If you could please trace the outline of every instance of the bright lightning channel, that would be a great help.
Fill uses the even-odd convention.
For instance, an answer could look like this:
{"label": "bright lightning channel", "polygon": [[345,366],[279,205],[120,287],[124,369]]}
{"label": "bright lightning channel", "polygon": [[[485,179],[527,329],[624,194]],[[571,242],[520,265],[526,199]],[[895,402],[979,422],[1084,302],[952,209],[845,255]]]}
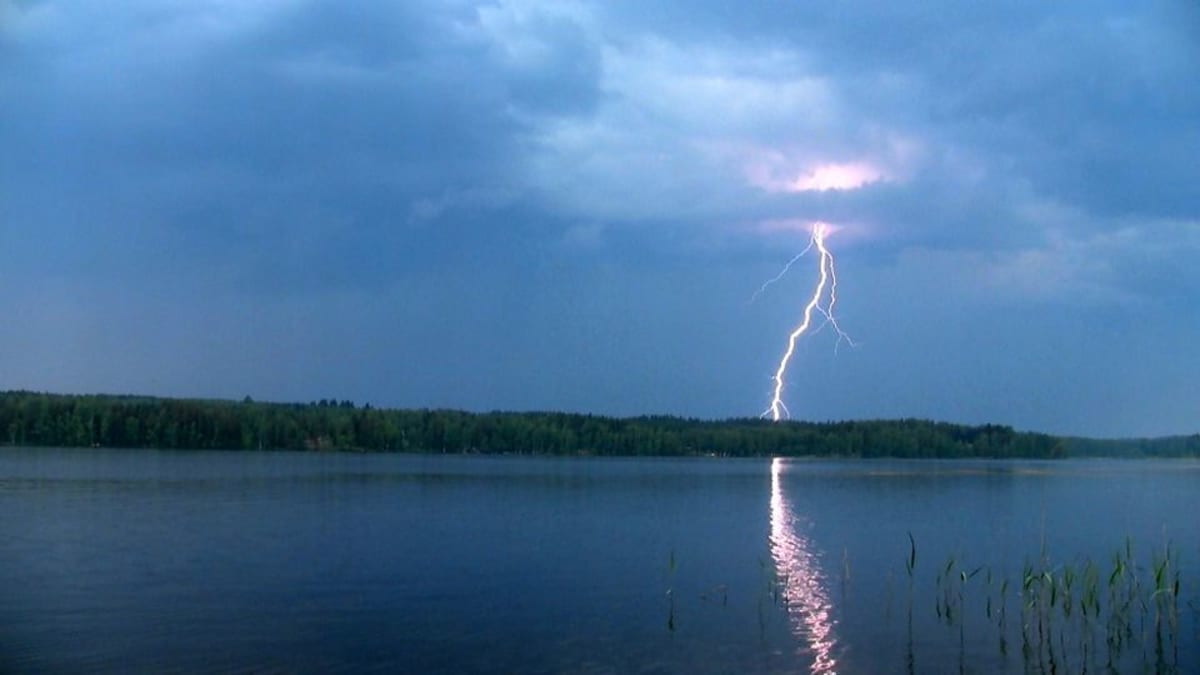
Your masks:
{"label": "bright lightning channel", "polygon": [[814,244],[811,238],[809,243],[803,250],[788,261],[777,275],[763,283],[752,295],[749,303],[753,303],[766,289],[786,276],[793,264],[809,252]]}
{"label": "bright lightning channel", "polygon": [[819,279],[812,295],[804,309],[801,322],[790,333],[787,347],[781,358],[773,379],[774,384],[770,406],[760,415],[776,421],[790,417],[790,413],[782,400],[785,377],[798,339],[809,330],[813,323],[814,312],[824,316],[824,322],[815,330],[819,330],[825,325],[830,325],[839,337],[835,348],[843,341],[854,347],[854,341],[842,330],[835,317],[834,310],[837,300],[837,276],[833,257],[825,243],[825,239],[830,230],[828,224],[816,221],[812,226],[809,244],[801,253],[788,262],[783,271],[761,287],[755,297],[771,284],[779,280],[797,259],[815,247],[819,253]]}

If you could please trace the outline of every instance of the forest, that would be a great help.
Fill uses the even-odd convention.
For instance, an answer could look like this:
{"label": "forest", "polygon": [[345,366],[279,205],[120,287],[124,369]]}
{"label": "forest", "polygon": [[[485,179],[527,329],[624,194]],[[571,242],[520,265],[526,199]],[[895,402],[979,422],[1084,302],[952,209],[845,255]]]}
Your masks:
{"label": "forest", "polygon": [[377,409],[347,401],[325,400],[302,404],[264,403],[245,398],[241,401],[181,399],[135,396],[54,394],[14,391],[0,393],[0,443],[16,446],[44,446],[243,450],[316,450],[567,455],[742,456],[921,457],[1056,458],[1069,454],[1066,440],[1044,434],[1021,432],[999,425],[968,426],[912,419],[813,423],[792,421],[779,423],[753,418],[713,421],[661,416],[626,418],[551,412],[507,412],[473,413],[451,410]]}
{"label": "forest", "polygon": [[1153,438],[1099,439],[1067,437],[1062,440],[1071,456],[1088,457],[1124,457],[1128,458],[1149,457],[1200,457],[1200,434],[1157,437]]}

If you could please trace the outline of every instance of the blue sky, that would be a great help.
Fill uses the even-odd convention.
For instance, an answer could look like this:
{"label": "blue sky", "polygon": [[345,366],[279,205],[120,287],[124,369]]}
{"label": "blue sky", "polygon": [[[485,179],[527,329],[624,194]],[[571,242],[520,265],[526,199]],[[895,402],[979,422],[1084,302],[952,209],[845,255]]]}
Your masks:
{"label": "blue sky", "polygon": [[816,279],[816,257],[808,256],[752,303],[753,292],[804,247],[811,222],[828,222],[838,266],[840,322],[858,346],[837,348],[828,328],[801,339],[783,394],[793,417],[812,420],[918,417],[1103,437],[1200,431],[1200,10],[1191,2],[661,2],[409,2],[0,0],[0,388],[304,401],[331,397],[382,406],[575,411],[620,415],[755,416],[767,407],[775,365]]}

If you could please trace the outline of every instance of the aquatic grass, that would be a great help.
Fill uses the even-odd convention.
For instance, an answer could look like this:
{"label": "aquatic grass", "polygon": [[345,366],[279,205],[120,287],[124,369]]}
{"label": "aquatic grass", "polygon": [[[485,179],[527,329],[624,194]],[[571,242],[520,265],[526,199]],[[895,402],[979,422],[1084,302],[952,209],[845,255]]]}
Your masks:
{"label": "aquatic grass", "polygon": [[[1090,559],[1055,564],[1043,548],[1036,561],[1023,563],[1016,586],[1008,576],[998,576],[991,567],[967,565],[964,557],[952,555],[936,570],[933,609],[938,623],[957,630],[960,664],[964,658],[969,630],[995,630],[997,651],[1002,659],[1007,659],[1009,639],[1015,631],[1021,640],[1021,655],[1026,671],[1051,672],[1123,672],[1136,663],[1151,664],[1160,672],[1177,672],[1180,655],[1180,608],[1183,603],[1197,616],[1200,610],[1193,602],[1182,603],[1183,582],[1177,550],[1169,543],[1150,553],[1148,566],[1140,565],[1130,538],[1114,552],[1108,569]],[[915,562],[915,542],[910,536],[910,551],[903,564],[910,578],[910,612]],[[1009,628],[1009,599],[1019,599],[1020,626]],[[909,664],[913,662],[910,615]]]}
{"label": "aquatic grass", "polygon": [[672,633],[675,631],[675,614],[674,577],[677,567],[677,563],[674,548],[669,552],[666,577],[667,583],[666,595],[668,604],[667,630]]}
{"label": "aquatic grass", "polygon": [[905,562],[906,571],[910,580],[910,588],[916,561],[917,550],[916,547],[915,540],[910,530],[907,534],[910,544],[910,552]]}
{"label": "aquatic grass", "polygon": [[849,583],[851,575],[850,563],[848,549],[843,547],[841,566],[841,583],[843,595],[845,594],[847,584]]}
{"label": "aquatic grass", "polygon": [[758,560],[763,581],[757,599],[757,614],[760,638],[765,639],[768,620],[767,604],[774,607],[784,607],[786,603],[786,577],[777,570],[776,566],[763,556]]}
{"label": "aquatic grass", "polygon": [[914,538],[910,530],[907,533],[910,545],[909,554],[905,561],[906,571],[908,578],[908,596],[906,658],[906,670],[911,675],[915,673],[915,657],[913,625],[914,577],[917,558],[917,550]]}
{"label": "aquatic grass", "polygon": [[[918,549],[913,533],[907,531],[908,546],[902,558],[908,601],[903,634],[896,635],[907,673],[921,672],[917,664],[928,660],[924,649],[946,650],[923,666],[954,663],[941,660],[953,653],[950,640],[956,640],[959,670],[965,671],[988,662],[1002,670],[1050,673],[1186,672],[1180,662],[1194,657],[1193,645],[1200,640],[1200,599],[1195,596],[1193,570],[1181,566],[1178,548],[1171,543],[1140,551],[1128,537],[1106,557],[1057,560],[1044,548],[1016,569],[984,564],[969,553],[953,553],[934,565],[919,566],[928,555]],[[765,556],[757,558],[761,573],[758,596],[758,621],[760,638],[767,641],[776,610],[789,606],[788,575]],[[679,620],[674,577],[679,563],[673,550],[666,563],[667,631],[676,632]],[[882,581],[877,611],[893,623],[893,594],[900,572],[893,567]],[[851,585],[852,551],[844,548],[841,557],[841,581],[852,607],[854,594],[863,587],[861,572]],[[732,590],[718,585],[701,595],[701,600],[720,606],[733,601]]]}
{"label": "aquatic grass", "polygon": [[1170,646],[1172,661],[1178,661],[1178,608],[1181,583],[1177,562],[1170,542],[1168,540],[1161,554],[1154,552],[1152,559],[1152,573],[1154,585],[1150,595],[1150,603],[1153,607],[1154,629],[1156,657],[1159,661],[1166,656],[1165,647]]}

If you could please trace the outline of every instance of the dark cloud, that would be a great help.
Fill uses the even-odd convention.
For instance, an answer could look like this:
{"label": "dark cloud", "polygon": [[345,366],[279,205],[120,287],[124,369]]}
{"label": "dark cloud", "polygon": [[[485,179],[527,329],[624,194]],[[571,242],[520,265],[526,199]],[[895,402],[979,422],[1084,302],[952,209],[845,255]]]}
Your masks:
{"label": "dark cloud", "polygon": [[[0,2],[0,312],[22,319],[0,334],[1,376],[14,386],[307,399],[334,396],[391,404],[727,415],[757,413],[779,343],[811,278],[799,268],[791,284],[747,305],[756,287],[804,245],[807,221],[835,222],[846,323],[864,345],[827,362],[824,335],[806,347],[807,382],[831,382],[825,395],[789,390],[813,417],[919,415],[1103,433],[1186,431],[1188,393],[1171,361],[1193,363],[1196,325],[1174,318],[1200,301],[1194,259],[1200,251],[1200,154],[1199,11],[1189,3],[761,3],[419,2],[405,3],[46,2]],[[1115,400],[1071,400],[1072,380],[1096,389],[1137,386],[1141,403],[1122,415]],[[1134,331],[1148,372],[1102,372]],[[1146,393],[1156,373],[1165,386]]]}
{"label": "dark cloud", "polygon": [[[68,218],[45,209],[57,201],[52,193],[27,201],[14,194],[10,207],[32,227],[71,232],[66,249],[94,249],[132,227],[157,230],[145,250],[112,251],[116,267],[142,256],[169,257],[177,249],[207,265],[232,259],[247,266],[248,274],[310,268],[334,272],[320,277],[335,282],[360,270],[371,279],[427,258],[418,251],[431,240],[455,238],[458,248],[489,237],[465,236],[448,217],[464,217],[454,200],[465,194],[467,220],[477,221],[480,203],[501,206],[519,191],[510,170],[530,123],[514,112],[585,111],[595,100],[596,57],[580,51],[564,22],[538,22],[538,54],[514,63],[477,35],[478,18],[461,11],[441,14],[417,7],[381,9],[349,4],[336,6],[302,5],[228,34],[196,36],[150,57],[122,44],[64,45],[30,36],[20,51],[43,72],[4,73],[18,85],[9,114],[13,155],[3,164],[8,186],[26,183],[67,194],[88,214]],[[134,44],[160,44],[176,22],[152,20],[158,10],[130,10]],[[94,50],[112,54],[112,63],[96,63],[84,57]],[[398,262],[384,263],[388,249],[399,250]],[[298,275],[281,274],[287,284]]]}
{"label": "dark cloud", "polygon": [[[688,3],[652,12],[622,5],[612,11],[648,34],[662,34],[664,25],[690,40],[740,45],[758,40],[767,49],[795,49],[811,71],[830,78],[853,112],[849,124],[888,124],[927,143],[935,153],[949,149],[969,157],[1005,185],[1024,180],[1035,195],[1078,205],[1100,216],[1192,217],[1200,206],[1190,184],[1195,175],[1191,160],[1200,150],[1200,137],[1193,122],[1200,113],[1200,89],[1189,85],[1200,66],[1200,44],[1195,40],[1196,10],[1187,3],[1169,2],[1132,7],[1122,3],[1058,3],[1053,6],[1032,2],[907,4],[856,2],[769,4],[749,12],[720,3]],[[934,164],[925,183],[954,181],[953,167]],[[893,191],[907,201],[927,195],[920,185]],[[979,186],[975,196],[990,200],[993,182]],[[970,228],[978,232],[994,225],[975,219]],[[945,233],[955,240],[955,227]]]}

